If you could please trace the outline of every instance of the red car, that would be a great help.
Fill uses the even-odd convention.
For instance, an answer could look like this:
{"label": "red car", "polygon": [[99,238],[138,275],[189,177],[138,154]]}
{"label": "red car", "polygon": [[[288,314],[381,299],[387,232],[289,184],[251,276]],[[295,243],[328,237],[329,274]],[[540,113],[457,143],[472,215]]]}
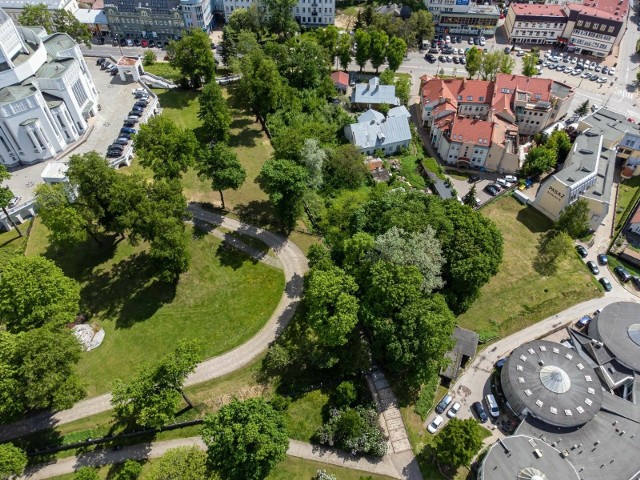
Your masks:
{"label": "red car", "polygon": [[148,40],[142,40],[141,42],[141,46],[146,48],[147,46],[148,48],[149,44]]}

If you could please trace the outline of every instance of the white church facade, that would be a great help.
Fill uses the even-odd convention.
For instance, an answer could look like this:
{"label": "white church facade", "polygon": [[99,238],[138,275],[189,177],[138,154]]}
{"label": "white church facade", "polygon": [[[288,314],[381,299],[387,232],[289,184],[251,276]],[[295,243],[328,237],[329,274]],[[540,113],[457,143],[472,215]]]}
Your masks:
{"label": "white church facade", "polygon": [[10,168],[33,164],[53,158],[82,137],[88,129],[88,119],[98,112],[98,94],[80,49],[73,39],[66,34],[57,33],[50,35],[41,28],[16,26],[10,17],[0,8],[0,163]]}

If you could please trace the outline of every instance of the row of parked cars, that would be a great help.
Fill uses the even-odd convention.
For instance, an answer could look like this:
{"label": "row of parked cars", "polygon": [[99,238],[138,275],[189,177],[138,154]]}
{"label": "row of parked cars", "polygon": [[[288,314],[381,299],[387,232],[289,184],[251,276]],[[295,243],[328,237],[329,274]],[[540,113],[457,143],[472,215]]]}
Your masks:
{"label": "row of parked cars", "polygon": [[[494,395],[489,394],[484,397],[487,407],[486,411],[481,401],[472,403],[472,408],[481,423],[484,423],[488,420],[487,409],[492,418],[498,418],[500,415],[500,409]],[[441,416],[453,401],[453,398],[451,394],[446,394],[441,400],[436,407],[435,410],[438,414],[426,429],[433,434],[437,431],[444,421],[443,417]],[[454,402],[446,413],[447,418],[452,418],[456,417],[461,407],[460,402]]]}
{"label": "row of parked cars", "polygon": [[132,136],[136,134],[137,130],[133,128],[144,114],[145,109],[149,103],[149,96],[146,90],[142,88],[138,88],[133,92],[136,100],[127,118],[124,122],[117,139],[108,147],[106,156],[109,158],[117,158],[121,156],[131,140]]}
{"label": "row of parked cars", "polygon": [[568,68],[572,71],[577,71],[581,72],[592,71],[596,73],[608,74],[612,76],[615,75],[616,71],[615,67],[601,66],[597,62],[578,58],[567,53],[554,53],[551,51],[547,51],[544,60],[542,60],[541,65],[550,68],[558,70],[566,70]]}
{"label": "row of parked cars", "polygon": [[144,39],[129,39],[112,39],[112,46],[119,46],[124,47],[126,46],[131,47],[135,46],[137,47],[152,48],[156,47],[159,48],[165,48],[169,43],[168,41],[164,42]]}
{"label": "row of parked cars", "polygon": [[101,57],[96,60],[96,65],[100,66],[101,70],[104,70],[114,76],[118,73],[118,69],[116,65],[111,63],[105,58]]}
{"label": "row of parked cars", "polygon": [[517,177],[511,175],[507,175],[503,178],[499,178],[493,183],[486,185],[483,190],[487,193],[492,196],[497,196],[503,189],[507,189],[512,187],[517,181]]}

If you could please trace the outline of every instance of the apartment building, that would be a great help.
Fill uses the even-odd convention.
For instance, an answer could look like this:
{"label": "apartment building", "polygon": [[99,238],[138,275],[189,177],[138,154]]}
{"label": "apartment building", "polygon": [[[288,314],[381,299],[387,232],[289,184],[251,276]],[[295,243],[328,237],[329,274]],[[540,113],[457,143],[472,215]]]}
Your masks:
{"label": "apartment building", "polygon": [[567,16],[563,8],[558,5],[530,4],[513,4],[509,9],[505,21],[504,27],[511,42],[520,43],[543,44],[555,44],[562,35],[566,27],[567,21]]}
{"label": "apartment building", "polygon": [[209,31],[213,28],[214,22],[214,18],[213,13],[214,5],[211,0],[181,0],[179,8],[183,16],[185,28],[199,28],[205,31]]}
{"label": "apartment building", "polygon": [[[292,12],[295,18],[300,24],[308,26],[317,26],[319,27],[334,24],[335,18],[335,0],[298,0],[298,3],[292,8]],[[257,0],[224,0],[224,11],[225,21],[227,21],[232,12],[239,8],[247,8]]]}
{"label": "apartment building", "polygon": [[434,23],[436,27],[436,33],[445,34],[468,35],[481,35],[494,36],[500,16],[500,12],[497,6],[493,5],[471,2],[468,0],[425,0],[425,4],[427,8],[432,14]]}

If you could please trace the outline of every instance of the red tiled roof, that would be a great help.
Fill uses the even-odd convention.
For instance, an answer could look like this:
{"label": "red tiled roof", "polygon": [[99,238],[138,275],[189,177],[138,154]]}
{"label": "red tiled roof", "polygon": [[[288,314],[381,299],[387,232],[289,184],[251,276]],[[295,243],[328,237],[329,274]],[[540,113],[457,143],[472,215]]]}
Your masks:
{"label": "red tiled roof", "polygon": [[448,111],[451,113],[456,113],[457,109],[456,105],[449,102],[450,101],[446,101],[442,103],[433,108],[432,113],[432,117],[434,117],[438,114],[443,112]]}
{"label": "red tiled roof", "polygon": [[452,125],[450,137],[452,141],[470,143],[488,147],[491,143],[492,130],[493,126],[491,122],[482,120],[478,120],[467,118],[456,118]]}
{"label": "red tiled roof", "polygon": [[565,17],[567,16],[566,12],[563,10],[562,6],[558,5],[530,4],[523,4],[520,3],[516,4],[512,4],[510,7],[517,16],[525,16],[529,15],[534,16],[542,16]]}
{"label": "red tiled roof", "polygon": [[[504,74],[498,74],[496,78],[495,87],[496,96],[494,98],[494,102],[498,100],[499,95],[503,93],[502,90],[508,88],[512,94],[516,89],[520,91],[531,93],[531,101],[550,101],[553,80],[540,78],[532,78],[520,75]],[[540,95],[540,98],[535,98],[536,94]]]}
{"label": "red tiled roof", "polygon": [[336,83],[347,86],[349,85],[349,76],[346,72],[340,71],[336,71],[331,74],[331,79],[333,80],[334,84]]}
{"label": "red tiled roof", "polygon": [[623,21],[628,9],[628,0],[624,0],[620,5],[617,0],[600,0],[596,2],[585,1],[584,5],[568,4],[566,5],[570,10],[579,11],[581,14],[594,17],[614,20],[619,21]]}
{"label": "red tiled roof", "polygon": [[[468,103],[490,103],[493,90],[493,82],[481,80],[453,79],[445,80],[445,82],[451,92],[457,96],[454,98],[463,97],[457,101]],[[468,100],[470,96],[472,100]]]}

